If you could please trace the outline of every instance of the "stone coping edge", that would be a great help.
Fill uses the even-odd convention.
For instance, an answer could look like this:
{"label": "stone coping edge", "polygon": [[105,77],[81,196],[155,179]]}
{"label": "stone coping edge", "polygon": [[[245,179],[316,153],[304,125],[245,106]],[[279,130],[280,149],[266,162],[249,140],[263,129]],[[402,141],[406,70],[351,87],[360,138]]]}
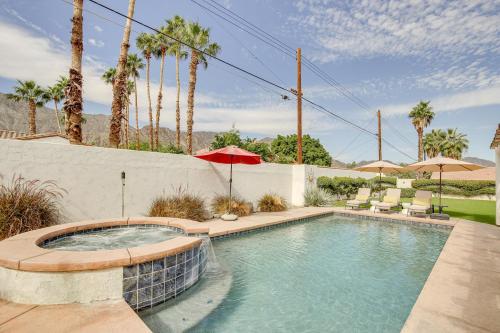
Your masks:
{"label": "stone coping edge", "polygon": [[201,245],[202,240],[197,237],[181,236],[161,242],[136,247],[110,250],[86,251],[65,251],[43,248],[38,245],[49,239],[66,234],[92,229],[105,228],[123,225],[152,224],[180,228],[187,234],[208,234],[208,228],[199,226],[199,223],[193,221],[173,218],[133,217],[129,218],[108,219],[84,221],[58,225],[31,231],[0,241],[0,266],[10,269],[37,272],[64,272],[105,269],[115,267],[121,267],[141,263],[176,254]]}

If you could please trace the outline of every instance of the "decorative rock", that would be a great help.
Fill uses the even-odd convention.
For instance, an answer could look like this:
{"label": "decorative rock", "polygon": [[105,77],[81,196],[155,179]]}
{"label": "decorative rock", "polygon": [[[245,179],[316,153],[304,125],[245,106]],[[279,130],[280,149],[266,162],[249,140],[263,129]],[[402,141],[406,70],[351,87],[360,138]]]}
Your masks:
{"label": "decorative rock", "polygon": [[223,214],[220,218],[225,221],[234,221],[238,219],[238,216],[234,214],[230,214],[226,213],[227,214]]}

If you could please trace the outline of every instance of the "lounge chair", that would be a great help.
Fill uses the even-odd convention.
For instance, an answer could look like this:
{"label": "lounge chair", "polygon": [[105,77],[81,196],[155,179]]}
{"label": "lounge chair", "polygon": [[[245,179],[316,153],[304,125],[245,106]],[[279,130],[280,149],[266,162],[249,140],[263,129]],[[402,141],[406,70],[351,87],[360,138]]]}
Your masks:
{"label": "lounge chair", "polygon": [[377,209],[380,211],[390,211],[392,208],[397,207],[400,205],[400,201],[401,189],[393,188],[388,188],[387,191],[386,195],[384,196],[383,201],[375,204],[375,209]]}
{"label": "lounge chair", "polygon": [[412,215],[412,213],[421,213],[425,214],[431,209],[432,193],[431,191],[424,191],[418,190],[420,191],[416,191],[415,196],[412,201],[412,203],[408,208],[407,215]]}
{"label": "lounge chair", "polygon": [[357,208],[358,208],[362,205],[364,205],[368,204],[369,196],[370,198],[371,190],[368,188],[359,188],[356,196],[354,200],[348,200],[345,205],[347,209],[347,207],[351,207],[352,209]]}

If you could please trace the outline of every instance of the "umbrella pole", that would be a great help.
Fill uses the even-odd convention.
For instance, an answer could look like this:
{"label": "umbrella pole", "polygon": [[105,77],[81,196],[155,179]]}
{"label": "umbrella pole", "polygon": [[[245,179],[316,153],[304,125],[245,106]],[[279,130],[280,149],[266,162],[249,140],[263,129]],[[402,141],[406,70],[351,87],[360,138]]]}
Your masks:
{"label": "umbrella pole", "polygon": [[442,211],[442,204],[441,200],[442,190],[442,170],[443,166],[441,164],[440,166],[440,170],[439,187],[439,212],[441,215]]}
{"label": "umbrella pole", "polygon": [[228,213],[231,214],[231,210],[232,204],[231,205],[232,197],[232,169],[233,165],[232,160],[233,160],[233,156],[231,155],[230,173],[229,188],[229,204]]}
{"label": "umbrella pole", "polygon": [[381,174],[382,168],[379,168],[379,202],[381,199]]}

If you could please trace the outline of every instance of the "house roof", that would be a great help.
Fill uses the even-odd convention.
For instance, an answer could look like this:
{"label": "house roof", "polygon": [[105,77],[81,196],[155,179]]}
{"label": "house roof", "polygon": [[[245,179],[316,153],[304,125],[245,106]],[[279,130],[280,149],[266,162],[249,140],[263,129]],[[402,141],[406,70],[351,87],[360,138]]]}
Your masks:
{"label": "house roof", "polygon": [[492,149],[494,149],[500,146],[500,123],[499,123],[491,144],[490,147]]}
{"label": "house roof", "polygon": [[17,137],[16,139],[21,140],[33,140],[47,138],[54,137],[58,137],[69,140],[69,138],[65,135],[55,132],[48,132],[46,133],[37,134],[31,135],[26,135]]}
{"label": "house roof", "polygon": [[[442,179],[453,180],[488,180],[495,181],[496,167],[488,167],[472,171],[464,171],[448,172],[442,173]],[[439,179],[439,172],[433,172],[431,179]]]}

